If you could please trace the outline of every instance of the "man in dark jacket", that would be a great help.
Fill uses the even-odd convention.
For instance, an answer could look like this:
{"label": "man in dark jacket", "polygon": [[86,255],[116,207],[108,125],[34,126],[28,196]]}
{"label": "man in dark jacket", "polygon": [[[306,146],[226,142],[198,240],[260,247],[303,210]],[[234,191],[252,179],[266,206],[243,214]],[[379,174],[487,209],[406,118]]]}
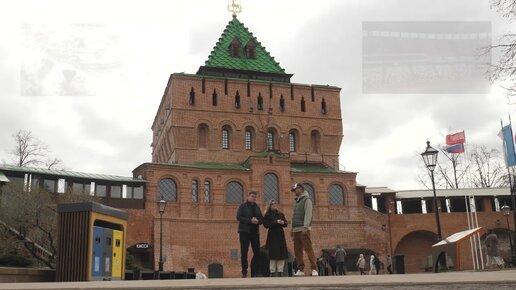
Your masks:
{"label": "man in dark jacket", "polygon": [[257,192],[249,192],[247,199],[247,201],[241,204],[237,212],[237,219],[239,222],[238,228],[241,250],[241,258],[242,276],[243,278],[247,277],[248,262],[247,255],[248,257],[249,244],[251,244],[253,255],[251,262],[251,272],[255,277],[260,268],[259,264],[260,240],[259,235],[259,226],[262,222],[263,217],[260,209],[256,202]]}

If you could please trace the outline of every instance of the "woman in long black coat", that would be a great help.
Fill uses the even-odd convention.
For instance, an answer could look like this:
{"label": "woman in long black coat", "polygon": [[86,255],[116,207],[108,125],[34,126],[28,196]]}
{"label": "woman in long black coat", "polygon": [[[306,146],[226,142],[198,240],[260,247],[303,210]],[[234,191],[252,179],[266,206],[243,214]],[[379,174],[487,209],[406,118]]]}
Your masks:
{"label": "woman in long black coat", "polygon": [[269,265],[271,276],[282,276],[285,261],[288,257],[288,254],[285,236],[283,228],[287,226],[287,221],[284,214],[278,210],[275,200],[271,200],[263,218],[263,224],[265,228],[268,228],[268,232],[266,245],[268,249],[270,263]]}

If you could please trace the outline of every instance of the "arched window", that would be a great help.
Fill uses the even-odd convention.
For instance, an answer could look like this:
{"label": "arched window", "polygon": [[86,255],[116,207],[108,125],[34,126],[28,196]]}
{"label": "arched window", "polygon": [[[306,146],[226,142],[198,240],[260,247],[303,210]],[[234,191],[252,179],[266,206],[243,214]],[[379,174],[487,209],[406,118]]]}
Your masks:
{"label": "arched window", "polygon": [[332,185],[331,184],[328,194],[328,201],[329,205],[344,205],[344,192],[341,186],[336,184]]}
{"label": "arched window", "polygon": [[208,140],[208,126],[205,124],[200,124],[198,128],[198,147],[201,148],[207,148]]}
{"label": "arched window", "polygon": [[322,114],[326,114],[327,112],[326,103],[324,98],[323,97],[321,104],[321,110]]}
{"label": "arched window", "polygon": [[215,88],[212,95],[212,104],[213,106],[217,106],[217,100],[218,96]]}
{"label": "arched window", "polygon": [[211,184],[209,180],[205,180],[204,185],[204,202],[206,203],[210,203],[211,201]]}
{"label": "arched window", "polygon": [[263,110],[263,96],[262,98],[261,93],[259,93],[257,100],[257,106],[258,110]]}
{"label": "arched window", "polygon": [[245,133],[245,149],[248,150],[252,150],[253,133],[252,129],[248,128],[246,128]]}
{"label": "arched window", "polygon": [[196,180],[192,180],[191,187],[191,194],[192,202],[194,203],[198,203],[198,181]]}
{"label": "arched window", "polygon": [[246,54],[247,58],[250,58],[255,59],[256,57],[256,46],[255,44],[251,39],[247,44],[245,48],[246,50]]}
{"label": "arched window", "polygon": [[304,97],[302,97],[301,102],[301,112],[305,112],[306,110]]}
{"label": "arched window", "polygon": [[230,50],[230,54],[232,57],[239,58],[240,56],[240,51],[241,43],[239,39],[238,38],[234,38],[231,43],[229,48]]}
{"label": "arched window", "polygon": [[294,129],[289,132],[289,148],[290,152],[296,152],[297,146],[297,135]]}
{"label": "arched window", "polygon": [[239,93],[237,90],[235,97],[235,108],[237,108],[237,109],[241,107],[241,102]]}
{"label": "arched window", "polygon": [[190,105],[194,105],[195,103],[195,95],[194,88],[192,87],[190,92],[189,99],[189,103]]}
{"label": "arched window", "polygon": [[279,192],[278,179],[276,175],[272,173],[266,173],[264,177],[263,183],[264,197],[264,201],[267,205],[269,201],[273,199],[278,203],[279,203]]}
{"label": "arched window", "polygon": [[305,190],[307,191],[309,195],[312,200],[313,204],[315,205],[316,202],[315,197],[315,190],[312,185],[308,184],[309,183],[304,183],[303,185]]}
{"label": "arched window", "polygon": [[273,129],[269,129],[267,133],[267,150],[274,150],[276,148],[275,144],[276,140],[275,131]]}
{"label": "arched window", "polygon": [[320,135],[318,131],[314,130],[311,133],[311,152],[314,153],[319,153],[320,148]]}
{"label": "arched window", "polygon": [[283,95],[281,95],[280,100],[280,111],[283,112],[285,111],[285,101]]}
{"label": "arched window", "polygon": [[222,129],[222,149],[229,149],[230,147],[230,129],[228,126],[224,126]]}
{"label": "arched window", "polygon": [[158,185],[158,199],[164,199],[165,201],[176,202],[177,200],[177,188],[176,183],[173,179],[169,178],[165,178],[160,181]]}
{"label": "arched window", "polygon": [[243,192],[243,188],[241,184],[240,183],[236,181],[232,181],[227,184],[225,189],[226,197],[226,203],[237,204],[243,203],[244,199]]}

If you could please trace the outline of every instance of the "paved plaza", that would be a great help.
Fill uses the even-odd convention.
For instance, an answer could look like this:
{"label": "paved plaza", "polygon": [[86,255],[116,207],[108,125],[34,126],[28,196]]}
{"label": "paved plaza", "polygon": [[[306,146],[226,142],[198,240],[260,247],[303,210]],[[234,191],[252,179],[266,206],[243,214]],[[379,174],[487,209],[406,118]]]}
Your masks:
{"label": "paved plaza", "polygon": [[237,278],[194,280],[160,280],[118,281],[77,282],[57,283],[10,283],[0,284],[0,289],[77,289],[129,289],[134,290],[153,289],[426,289],[446,289],[450,290],[463,289],[516,289],[516,270],[509,270],[476,272],[472,271],[437,273],[390,275],[371,275],[361,276],[357,275],[339,276],[313,277],[256,278]]}

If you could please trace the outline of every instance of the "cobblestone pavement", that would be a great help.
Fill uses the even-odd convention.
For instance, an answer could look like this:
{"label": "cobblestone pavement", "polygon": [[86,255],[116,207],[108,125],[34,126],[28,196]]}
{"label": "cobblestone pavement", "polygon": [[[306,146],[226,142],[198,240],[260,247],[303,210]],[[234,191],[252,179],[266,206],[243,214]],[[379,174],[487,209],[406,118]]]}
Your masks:
{"label": "cobblestone pavement", "polygon": [[239,278],[192,280],[161,280],[115,281],[76,282],[60,283],[6,283],[0,284],[0,289],[18,290],[61,289],[79,290],[94,289],[119,289],[142,290],[185,289],[257,289],[344,289],[348,290],[355,289],[377,290],[384,289],[438,290],[443,289],[450,290],[499,289],[503,290],[516,289],[516,270],[511,270],[477,272],[469,271],[437,273],[391,275],[373,275],[361,276],[357,275],[320,277],[250,278],[246,279]]}

